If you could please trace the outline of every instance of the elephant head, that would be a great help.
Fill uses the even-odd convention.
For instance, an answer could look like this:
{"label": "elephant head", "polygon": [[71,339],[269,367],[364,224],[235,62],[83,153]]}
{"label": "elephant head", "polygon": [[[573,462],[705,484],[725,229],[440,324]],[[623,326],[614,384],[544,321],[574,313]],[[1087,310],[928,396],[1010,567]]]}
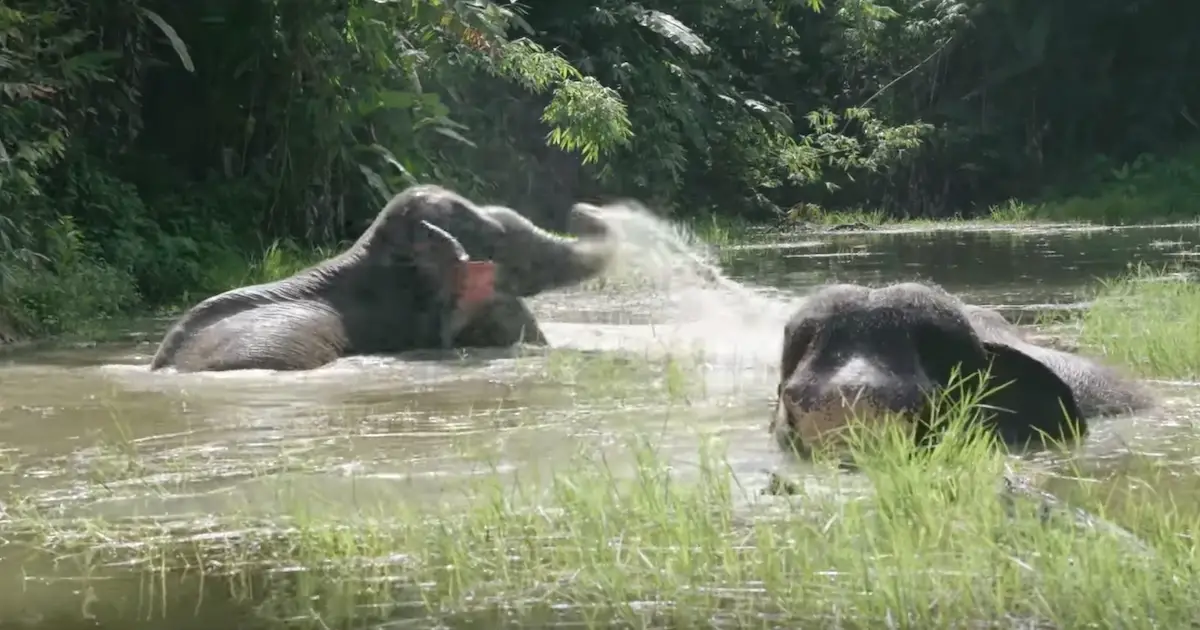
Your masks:
{"label": "elephant head", "polygon": [[426,221],[419,221],[413,239],[414,263],[425,277],[433,279],[435,286],[439,287],[437,303],[441,304],[438,334],[442,348],[447,349],[452,347],[457,336],[494,298],[494,263],[486,261],[472,261],[461,243],[446,231]]}
{"label": "elephant head", "polygon": [[412,237],[413,262],[417,269],[427,277],[434,280],[434,286],[439,288],[439,297],[449,304],[456,301],[461,290],[463,270],[470,258],[462,244],[446,231],[426,221],[420,221],[415,227]]}
{"label": "elephant head", "polygon": [[[397,296],[418,287],[411,285],[414,281],[434,289],[426,307],[418,306],[426,300],[415,299],[409,310],[437,329],[435,333],[443,349],[451,347],[456,336],[495,296],[494,262],[486,261],[473,261],[462,243],[448,231],[423,218],[412,222],[408,216],[384,210],[351,250],[351,262],[344,266],[357,268],[357,275],[364,277],[369,273],[371,286],[386,286],[390,280],[406,286],[396,286]],[[409,264],[418,274],[413,278],[400,271]],[[351,301],[363,291],[351,289]],[[354,308],[348,304],[346,310]]]}
{"label": "elephant head", "polygon": [[[579,204],[572,208],[572,226],[577,235],[560,236],[545,230],[510,208],[495,205],[479,206],[458,194],[437,185],[418,185],[407,189],[394,197],[382,211],[377,221],[405,221],[410,224],[427,221],[453,235],[462,245],[472,260],[490,260],[496,263],[496,292],[519,297],[526,297],[584,282],[606,270],[616,255],[617,241],[608,224],[598,215],[594,206]],[[371,230],[361,238],[368,238]]]}
{"label": "elephant head", "polygon": [[967,391],[977,390],[969,380],[963,388],[947,389],[956,370],[963,377],[988,373],[985,422],[1006,444],[1036,443],[1045,436],[1055,440],[1087,434],[1085,418],[1102,413],[1131,410],[1149,404],[1133,384],[1086,358],[1032,345],[996,312],[969,306],[938,288],[916,283],[904,283],[876,289],[846,284],[826,286],[804,299],[785,326],[775,415],[770,428],[782,446],[804,454],[822,442],[837,443],[836,433],[854,419],[868,422],[883,417],[902,417],[915,424],[917,436],[928,436],[932,396],[943,395],[952,404]]}

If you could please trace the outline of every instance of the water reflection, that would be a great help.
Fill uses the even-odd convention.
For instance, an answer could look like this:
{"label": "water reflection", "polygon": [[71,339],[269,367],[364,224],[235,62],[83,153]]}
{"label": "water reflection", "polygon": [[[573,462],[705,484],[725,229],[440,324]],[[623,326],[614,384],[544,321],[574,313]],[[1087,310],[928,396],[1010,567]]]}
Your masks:
{"label": "water reflection", "polygon": [[1194,226],[1071,230],[1051,232],[1038,230],[1013,230],[858,233],[833,236],[821,241],[806,240],[798,246],[775,249],[735,250],[724,257],[731,277],[790,290],[835,281],[875,284],[917,279],[935,282],[973,303],[1020,308],[1035,308],[1076,303],[1080,289],[1097,280],[1125,272],[1130,264],[1145,263],[1155,267],[1177,262],[1181,255],[1193,255],[1200,240],[1200,229]]}

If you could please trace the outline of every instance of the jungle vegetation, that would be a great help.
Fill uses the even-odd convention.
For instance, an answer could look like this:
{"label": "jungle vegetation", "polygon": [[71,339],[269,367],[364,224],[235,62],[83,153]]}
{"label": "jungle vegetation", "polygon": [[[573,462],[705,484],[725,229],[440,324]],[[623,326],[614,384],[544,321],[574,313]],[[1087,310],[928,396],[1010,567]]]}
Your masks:
{"label": "jungle vegetation", "polygon": [[1027,215],[1112,222],[1190,219],[1200,176],[1194,70],[1200,62],[1200,6],[1151,0],[1008,0],[806,0],[493,2],[486,0],[98,0],[91,2],[12,0],[0,11],[0,337],[53,334],[127,312],[180,303],[251,279],[274,257],[299,259],[353,237],[388,196],[414,182],[441,182],[479,199],[513,205],[553,229],[571,201],[631,196],[674,218],[719,215],[759,223],[865,208],[896,218],[972,217],[1016,199]]}

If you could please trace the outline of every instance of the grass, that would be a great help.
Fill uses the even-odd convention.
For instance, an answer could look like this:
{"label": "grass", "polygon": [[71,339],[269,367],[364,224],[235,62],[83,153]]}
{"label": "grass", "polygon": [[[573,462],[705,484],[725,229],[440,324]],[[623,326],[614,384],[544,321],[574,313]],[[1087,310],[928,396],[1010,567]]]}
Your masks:
{"label": "grass", "polygon": [[993,221],[1000,223],[1022,223],[1031,221],[1035,219],[1037,211],[1037,207],[1022,203],[1016,200],[1011,199],[1004,203],[989,208],[988,218]]}
{"label": "grass", "polygon": [[[992,206],[982,216],[969,219],[957,216],[932,219],[922,218],[900,218],[892,217],[879,210],[864,209],[832,210],[806,206],[794,212],[790,219],[781,226],[785,233],[797,226],[821,229],[849,226],[855,229],[893,228],[898,227],[917,228],[925,226],[932,227],[960,227],[964,229],[981,224],[1025,224],[1050,221],[1042,205],[1023,202],[1011,199],[1003,203]],[[686,221],[682,223],[702,241],[717,247],[742,243],[760,237],[764,229],[763,225],[749,223],[736,217],[726,217],[712,214],[705,217]]]}
{"label": "grass", "polygon": [[258,256],[244,257],[231,252],[227,258],[213,261],[207,268],[202,283],[204,287],[201,295],[184,293],[177,302],[167,307],[172,311],[189,307],[202,298],[234,288],[276,281],[294,274],[314,264],[335,255],[338,251],[333,248],[303,249],[290,240],[274,240]]}
{"label": "grass", "polygon": [[759,227],[737,217],[730,217],[711,213],[705,217],[688,219],[679,222],[682,228],[700,240],[710,245],[720,247],[745,241]]}
{"label": "grass", "polygon": [[1114,364],[1125,366],[1143,376],[1193,379],[1200,376],[1200,286],[1181,271],[1169,275],[1166,270],[1154,270],[1139,264],[1127,275],[1102,283],[1096,292],[1092,306],[1081,315],[1079,340],[1082,348],[1094,354],[1106,357]]}
{"label": "grass", "polygon": [[[985,223],[1016,224],[1044,222],[1078,222],[1103,225],[1196,222],[1200,198],[1200,145],[1191,146],[1168,156],[1143,155],[1123,164],[1098,156],[1087,170],[1088,179],[1044,194],[1040,199],[1009,200],[989,208],[982,216],[968,220],[958,216],[935,219],[897,219],[870,208],[831,211],[802,203],[792,210],[791,227],[802,224],[824,228],[839,226],[894,227],[968,227]],[[138,317],[148,306],[139,298],[128,270],[111,268],[87,255],[93,245],[82,242],[82,232],[67,219],[48,229],[48,267],[19,260],[32,252],[14,249],[8,241],[0,244],[0,283],[6,290],[0,293],[0,345],[28,338],[85,337],[105,338],[123,316]],[[201,298],[232,287],[278,279],[332,254],[328,251],[303,251],[287,242],[276,241],[254,260],[228,250],[224,260],[205,260],[205,274],[196,287],[159,309],[172,312]],[[761,234],[763,226],[715,213],[684,222],[701,240],[718,247],[744,242]],[[165,268],[186,263],[179,261],[159,261]],[[13,230],[13,225],[0,222],[0,232]]]}
{"label": "grass", "polygon": [[[1024,224],[1050,221],[1113,224],[1194,221],[1200,197],[1195,192],[1200,184],[1200,147],[1166,157],[1143,156],[1128,164],[1112,166],[1103,163],[1092,170],[1100,173],[1083,194],[1052,193],[1039,200],[1011,200],[991,207],[981,217],[967,219],[957,216],[935,219],[897,219],[873,209],[828,210],[803,204],[794,209],[789,220],[791,227],[801,224],[823,228],[850,226],[857,228],[967,228],[983,224]],[[56,259],[57,274],[14,280],[22,267],[0,256],[0,283],[17,287],[0,298],[0,344],[31,338],[46,340],[90,338],[101,340],[123,333],[124,319],[139,317],[148,306],[140,302],[128,273],[110,269],[73,255],[69,266]],[[333,250],[305,251],[286,240],[271,243],[258,257],[248,258],[229,250],[223,259],[209,260],[198,286],[155,310],[159,313],[173,313],[209,295],[229,288],[280,279],[333,254]],[[760,238],[765,226],[752,224],[740,218],[712,214],[682,222],[699,239],[718,248]],[[71,247],[80,248],[76,231],[68,225],[60,230]]]}
{"label": "grass", "polygon": [[[124,609],[124,620],[158,618],[168,628],[198,614],[231,616],[212,623],[263,624],[255,627],[382,628],[400,618],[421,619],[420,627],[678,627],[979,627],[1190,626],[1200,613],[1194,594],[1200,583],[1194,536],[1200,533],[1200,509],[1167,493],[1139,493],[1128,470],[1116,483],[1074,486],[1069,501],[1136,534],[1140,545],[1109,529],[1077,526],[1061,512],[1047,522],[1036,500],[1002,501],[1001,480],[1034,469],[1001,453],[967,423],[974,407],[969,401],[945,413],[945,441],[918,458],[895,423],[878,432],[851,431],[846,438],[860,473],[839,474],[834,457],[823,457],[810,467],[792,497],[764,496],[735,478],[718,441],[704,441],[690,469],[664,456],[649,437],[632,438],[620,459],[581,449],[576,457],[512,475],[492,474],[467,481],[441,499],[338,506],[281,479],[276,491],[276,517],[264,519],[261,505],[206,520],[210,531],[198,537],[176,519],[66,519],[51,506],[13,500],[3,536],[24,549],[25,573],[35,575],[50,559],[92,616],[115,626],[115,611]],[[123,593],[113,586],[114,575],[140,575]],[[123,444],[122,457],[137,460],[137,445]],[[175,481],[171,491],[188,493],[186,481]],[[1139,472],[1154,483],[1154,469]]]}
{"label": "grass", "polygon": [[[825,228],[840,225],[864,225],[868,227],[944,225],[989,223],[1012,224],[1056,222],[1114,225],[1196,222],[1200,206],[1200,145],[1194,145],[1170,155],[1142,155],[1128,162],[1118,163],[1098,155],[1087,168],[1087,179],[1048,192],[1037,199],[1013,199],[991,206],[981,216],[971,219],[955,216],[933,219],[904,219],[891,217],[878,210],[866,209],[829,210],[802,203],[791,211],[790,222]],[[718,246],[744,241],[748,235],[762,229],[734,218],[713,216],[691,222],[692,229],[708,243]]]}
{"label": "grass", "polygon": [[17,341],[22,348],[58,344],[112,341],[125,338],[131,326],[138,326],[147,318],[176,314],[208,296],[236,287],[273,281],[290,275],[336,253],[331,249],[305,250],[288,241],[274,241],[257,256],[246,257],[230,250],[223,256],[209,261],[198,290],[184,292],[170,303],[153,306],[142,302],[134,290],[132,276],[106,273],[106,268],[83,258],[56,274],[37,267],[12,263],[0,255],[0,284],[15,287],[11,295],[0,295],[0,349]]}
{"label": "grass", "polygon": [[1170,155],[1142,155],[1127,163],[1115,163],[1103,157],[1096,158],[1091,166],[1092,181],[1083,186],[1083,192],[1074,191],[1070,194],[1053,194],[1037,206],[1036,217],[1052,220],[1077,220],[1105,224],[1146,224],[1168,222],[1196,222],[1200,200],[1200,145],[1193,145]]}

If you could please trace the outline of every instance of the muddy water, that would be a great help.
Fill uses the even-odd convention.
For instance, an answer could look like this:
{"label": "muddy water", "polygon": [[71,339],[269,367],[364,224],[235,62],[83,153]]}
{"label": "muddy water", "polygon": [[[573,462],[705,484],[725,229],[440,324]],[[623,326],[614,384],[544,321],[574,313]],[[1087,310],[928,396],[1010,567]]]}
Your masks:
{"label": "muddy water", "polygon": [[[782,325],[795,298],[829,281],[876,283],[915,279],[935,281],[972,302],[999,308],[1020,319],[1043,310],[1080,307],[1080,293],[1097,279],[1119,274],[1136,261],[1159,265],[1200,250],[1200,229],[1188,227],[845,233],[787,240],[766,236],[759,242],[706,255],[671,228],[639,213],[624,213],[619,221],[628,238],[620,263],[610,275],[585,288],[547,295],[532,300],[555,350],[527,350],[448,357],[353,358],[310,373],[153,374],[144,369],[167,322],[151,322],[131,332],[129,342],[20,353],[0,358],[0,472],[11,472],[11,492],[63,512],[110,518],[155,514],[219,524],[221,514],[279,511],[281,487],[333,505],[435,500],[449,481],[468,475],[535,473],[582,450],[619,457],[633,432],[650,432],[683,471],[695,460],[698,437],[716,434],[728,444],[730,462],[746,486],[762,486],[768,470],[798,467],[775,451],[765,432]],[[1099,463],[1118,461],[1131,448],[1180,459],[1191,458],[1191,421],[1200,415],[1200,393],[1187,384],[1159,384],[1167,402],[1160,412],[1100,424],[1084,453]],[[0,597],[0,622],[29,614],[30,601]],[[0,589],[15,593],[22,585],[15,566],[0,561]]]}

